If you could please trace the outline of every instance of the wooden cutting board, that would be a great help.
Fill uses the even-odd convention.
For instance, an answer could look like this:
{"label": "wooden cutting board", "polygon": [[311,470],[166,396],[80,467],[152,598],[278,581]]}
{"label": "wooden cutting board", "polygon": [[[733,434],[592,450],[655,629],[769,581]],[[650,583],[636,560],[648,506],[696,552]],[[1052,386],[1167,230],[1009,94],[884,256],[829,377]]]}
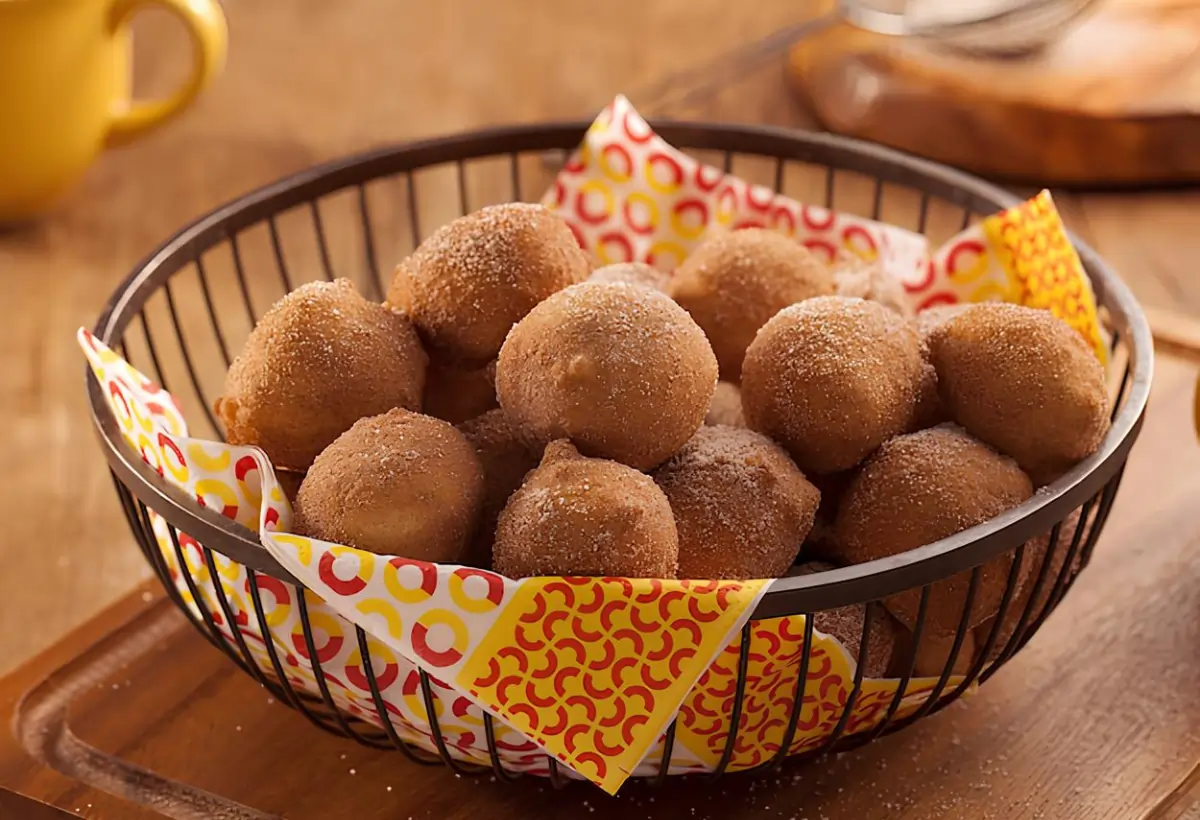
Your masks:
{"label": "wooden cutting board", "polygon": [[1200,182],[1200,0],[1101,0],[1097,8],[1043,53],[1024,59],[983,59],[952,53],[930,44],[869,33],[844,24],[792,48],[787,65],[789,81],[828,130],[876,141],[994,178],[1073,186],[1119,186]]}
{"label": "wooden cutting board", "polygon": [[[890,820],[1024,820],[1060,818],[1184,820],[1200,819],[1200,721],[1195,684],[1200,678],[1200,521],[1194,511],[1200,492],[1200,454],[1190,426],[1196,362],[1161,350],[1145,428],[1131,456],[1120,494],[1092,562],[1032,642],[973,697],[858,751],[762,776],[674,778],[659,788],[633,782],[614,799],[583,783],[558,791],[536,777],[509,784],[486,775],[459,778],[443,766],[421,767],[392,751],[375,751],[319,731],[285,707],[201,638],[151,581],[0,681],[0,820],[54,820],[63,814],[94,820],[509,820],[766,820],[886,818]],[[1179,322],[1173,345],[1189,351],[1196,327]]]}

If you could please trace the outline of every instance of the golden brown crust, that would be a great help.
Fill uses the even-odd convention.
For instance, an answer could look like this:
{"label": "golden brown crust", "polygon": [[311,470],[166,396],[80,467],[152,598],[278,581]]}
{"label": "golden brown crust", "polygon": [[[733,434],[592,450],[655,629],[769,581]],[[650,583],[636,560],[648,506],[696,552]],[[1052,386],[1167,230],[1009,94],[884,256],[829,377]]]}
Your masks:
{"label": "golden brown crust", "polygon": [[456,424],[476,417],[498,406],[495,388],[495,360],[482,366],[470,366],[433,359],[428,366],[422,411],[426,414]]}
{"label": "golden brown crust", "polygon": [[652,474],[669,500],[679,535],[679,577],[699,580],[776,578],[782,576],[795,560],[812,524],[820,496],[816,488],[808,482],[783,449],[762,435],[741,427],[702,427],[682,449]]}
{"label": "golden brown crust", "polygon": [[262,447],[276,466],[304,471],[324,448],[361,418],[380,414],[396,406],[417,410],[421,404],[427,358],[408,318],[358,296],[349,280],[307,283],[286,296],[262,317],[228,371],[222,395],[214,406],[225,427],[228,442]]}
{"label": "golden brown crust", "polygon": [[617,283],[623,283],[648,287],[663,293],[667,293],[671,276],[647,264],[639,262],[625,262],[612,264],[598,268],[592,272],[587,281],[612,284]]}
{"label": "golden brown crust", "polygon": [[746,427],[741,398],[741,391],[738,385],[724,381],[718,381],[704,423],[711,426],[724,425],[722,426]]}
{"label": "golden brown crust", "polygon": [[[866,604],[857,604],[815,613],[813,625],[819,631],[836,639],[858,664],[860,658],[862,637],[866,623]],[[896,639],[904,630],[886,611],[878,606],[872,616],[867,645],[867,660],[863,675],[869,678],[882,678],[887,676],[895,650]],[[823,562],[813,561],[793,567],[789,575],[808,575],[835,569],[834,565]]]}
{"label": "golden brown crust", "polygon": [[405,310],[412,318],[430,349],[449,359],[483,363],[496,356],[510,328],[547,296],[590,275],[590,262],[564,221],[540,204],[510,203],[488,207],[450,222],[428,237],[407,260],[398,265],[388,295],[389,303]]}
{"label": "golden brown crust", "polygon": [[745,353],[760,328],[781,309],[814,296],[828,295],[834,292],[833,276],[829,269],[807,249],[779,233],[763,229],[744,229],[716,236],[702,244],[676,271],[670,283],[669,294],[692,315],[709,339],[720,365],[721,378],[733,382],[740,381]]}
{"label": "golden brown crust", "polygon": [[510,498],[499,519],[493,551],[494,569],[511,578],[551,575],[608,576],[638,578],[676,578],[678,545],[675,523],[666,496],[648,476],[615,461],[582,457],[569,441],[559,440],[547,446],[541,465],[528,475],[520,489]]}
{"label": "golden brown crust", "polygon": [[1038,485],[1049,483],[1098,449],[1109,426],[1108,394],[1103,366],[1079,334],[1048,311],[1001,303],[975,304],[947,322],[931,337],[930,354],[938,373],[941,396],[952,418],[976,437],[1015,459]]}
{"label": "golden brown crust", "polygon": [[532,310],[510,333],[500,353],[497,369],[497,387],[500,403],[529,438],[543,443],[567,436],[584,454],[613,459],[640,469],[652,469],[675,453],[702,424],[716,385],[717,363],[701,330],[682,309],[664,295],[647,288],[623,284],[582,283],[558,292]]}
{"label": "golden brown crust", "polygon": [[458,425],[459,429],[475,449],[483,470],[484,494],[477,535],[473,541],[469,561],[472,565],[487,567],[491,565],[491,554],[498,518],[507,501],[520,486],[526,475],[538,465],[542,450],[529,447],[522,439],[515,425],[502,409],[497,408]]}
{"label": "golden brown crust", "polygon": [[917,334],[907,320],[876,303],[843,297],[819,297],[783,309],[764,326],[748,350],[743,371],[742,402],[748,427],[766,434],[783,445],[806,475],[836,472],[853,467],[888,439],[912,425],[923,362]]}
{"label": "golden brown crust", "polygon": [[[856,564],[905,552],[951,535],[988,520],[1028,499],[1033,492],[1029,479],[1012,460],[997,453],[959,429],[948,425],[892,438],[867,461],[847,491],[837,515],[834,538],[840,562]],[[964,572],[932,585],[924,628],[941,633],[956,632],[965,606],[971,572]],[[1013,555],[1005,554],[983,565],[967,628],[973,627],[996,613],[1008,580]],[[917,619],[921,590],[914,589],[886,598],[885,605],[904,624],[911,628]]]}
{"label": "golden brown crust", "polygon": [[295,503],[297,533],[377,553],[442,563],[460,562],[478,521],[484,490],[482,469],[472,445],[449,423],[399,408],[385,414],[360,420],[318,456],[302,484]]}

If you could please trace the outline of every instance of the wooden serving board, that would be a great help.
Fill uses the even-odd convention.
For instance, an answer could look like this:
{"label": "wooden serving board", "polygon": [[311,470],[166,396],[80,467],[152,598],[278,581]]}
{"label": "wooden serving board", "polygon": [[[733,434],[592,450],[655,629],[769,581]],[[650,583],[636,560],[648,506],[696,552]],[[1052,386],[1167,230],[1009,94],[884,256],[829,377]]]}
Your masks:
{"label": "wooden serving board", "polygon": [[1031,643],[972,698],[854,753],[756,778],[736,774],[716,780],[673,778],[660,789],[632,782],[614,799],[581,782],[556,792],[542,779],[507,784],[488,777],[458,778],[442,766],[422,767],[393,752],[371,750],[320,731],[285,707],[201,638],[153,585],[145,585],[0,682],[0,820],[59,817],[53,809],[95,820],[332,820],[588,818],[824,818],[831,820],[884,817],[890,820],[1052,818],[1198,820],[1200,814],[1200,572],[1200,521],[1194,513],[1200,493],[1200,449],[1193,437],[1191,415],[1196,363],[1169,354],[1160,357],[1145,429],[1128,465],[1121,492],[1092,563]]}
{"label": "wooden serving board", "polygon": [[965,57],[925,43],[876,35],[844,24],[792,48],[786,68],[792,86],[807,102],[817,119],[829,130],[879,142],[993,178],[1075,186],[1119,186],[1200,182],[1200,0],[1100,0],[1098,8],[1037,57],[1011,60]]}

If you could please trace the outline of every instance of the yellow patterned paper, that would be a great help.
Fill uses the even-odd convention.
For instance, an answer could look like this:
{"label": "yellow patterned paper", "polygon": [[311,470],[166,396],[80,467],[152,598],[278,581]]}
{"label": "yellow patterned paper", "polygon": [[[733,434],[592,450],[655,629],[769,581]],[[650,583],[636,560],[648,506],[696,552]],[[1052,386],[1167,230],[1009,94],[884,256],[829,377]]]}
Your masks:
{"label": "yellow patterned paper", "polygon": [[1102,363],[1107,362],[1107,348],[1101,337],[1095,298],[1079,257],[1069,240],[1065,228],[1048,191],[1043,191],[1035,197],[1006,211],[986,218],[982,224],[989,245],[1012,284],[1015,298],[1006,300],[1050,311],[1078,331],[1091,345]]}
{"label": "yellow patterned paper", "polygon": [[694,681],[742,623],[746,605],[756,601],[767,581],[742,582],[634,581],[618,578],[539,578],[522,584],[456,681],[490,711],[506,714],[511,724],[611,794],[630,775],[665,728]]}

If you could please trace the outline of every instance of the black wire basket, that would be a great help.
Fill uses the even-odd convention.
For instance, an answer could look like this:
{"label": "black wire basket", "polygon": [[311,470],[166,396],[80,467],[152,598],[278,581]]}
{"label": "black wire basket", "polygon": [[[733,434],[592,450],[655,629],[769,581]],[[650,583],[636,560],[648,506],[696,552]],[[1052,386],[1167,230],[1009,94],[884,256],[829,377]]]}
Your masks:
{"label": "black wire basket", "polygon": [[[436,225],[492,202],[537,198],[552,180],[554,162],[580,144],[587,122],[492,130],[388,148],[311,169],[244,196],[187,226],[141,263],[114,293],[95,327],[94,335],[203,416],[194,435],[221,436],[210,409],[232,355],[263,311],[306,278],[352,278],[363,292],[381,298],[392,262],[401,259]],[[1088,563],[1118,491],[1124,467],[1143,421],[1153,366],[1151,337],[1144,316],[1127,288],[1092,250],[1072,237],[1092,282],[1111,343],[1112,426],[1099,451],[1027,502],[979,526],[907,553],[847,568],[776,580],[756,606],[734,657],[736,680],[717,764],[699,768],[720,775],[728,769],[739,741],[752,630],[763,620],[866,604],[858,655],[865,658],[873,620],[884,617],[879,600],[905,590],[921,590],[913,642],[920,645],[932,584],[959,574],[970,575],[961,618],[941,671],[915,708],[900,709],[914,676],[914,662],[899,672],[900,684],[867,730],[856,730],[850,717],[865,685],[861,663],[832,729],[820,743],[796,752],[792,744],[810,676],[815,618],[806,616],[801,648],[787,666],[788,718],[776,751],[749,768],[761,769],[859,745],[939,710],[997,671],[1036,633]],[[421,669],[414,677],[413,699],[424,712],[432,744],[413,743],[385,704],[365,631],[345,621],[340,625],[358,650],[372,709],[350,707],[334,694],[321,665],[320,628],[312,614],[315,599],[261,547],[255,535],[170,485],[125,442],[98,381],[89,373],[87,387],[93,415],[122,506],[138,544],[171,598],[210,642],[281,700],[320,727],[378,748],[397,749],[419,763],[443,762],[461,773],[490,772],[505,779],[536,772],[562,786],[570,773],[551,757],[537,752],[515,767],[497,748],[503,725],[483,713],[479,743],[486,743],[485,765],[458,752],[439,726],[444,686]],[[964,174],[873,145],[826,135],[741,126],[655,123],[655,130],[669,143],[747,177],[756,174],[776,190],[805,201],[890,221],[902,210],[920,233],[952,232],[1018,201],[1010,194]],[[1014,556],[999,615],[974,655],[964,653],[983,564],[1006,554]],[[270,639],[263,593],[288,594],[298,609],[299,631],[291,638],[311,674],[298,679],[295,658]],[[636,773],[660,781],[671,768],[676,722]],[[1019,568],[1028,560],[1033,590],[1011,629],[999,628],[1013,604]],[[234,592],[211,580],[239,565],[245,572],[245,588]],[[1044,555],[1027,545],[1044,538]]]}

